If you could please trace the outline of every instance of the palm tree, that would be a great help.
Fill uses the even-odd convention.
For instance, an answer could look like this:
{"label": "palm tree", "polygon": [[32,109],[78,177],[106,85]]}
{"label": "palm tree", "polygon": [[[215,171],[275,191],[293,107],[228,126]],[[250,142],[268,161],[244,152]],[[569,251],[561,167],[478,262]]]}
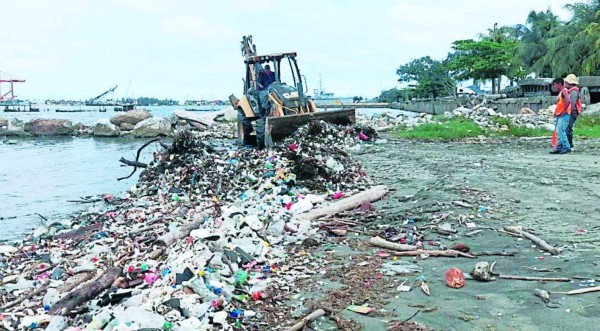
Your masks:
{"label": "palm tree", "polygon": [[560,24],[557,16],[548,8],[545,12],[541,11],[539,12],[531,11],[528,16],[525,25],[521,27],[522,33],[520,46],[517,52],[517,56],[526,67],[530,68],[529,71],[534,73],[539,77],[547,76],[551,74],[551,68],[543,62],[537,63],[547,52],[547,47],[544,41],[549,32],[557,28]]}
{"label": "palm tree", "polygon": [[552,75],[556,77],[571,73],[577,73],[580,75],[595,75],[600,74],[600,0],[595,0],[588,3],[581,3],[569,4],[564,6],[572,12],[573,18],[565,24],[557,26],[548,33],[549,36],[545,42],[547,53],[534,64],[534,68],[538,69],[544,67],[548,67],[552,68]]}

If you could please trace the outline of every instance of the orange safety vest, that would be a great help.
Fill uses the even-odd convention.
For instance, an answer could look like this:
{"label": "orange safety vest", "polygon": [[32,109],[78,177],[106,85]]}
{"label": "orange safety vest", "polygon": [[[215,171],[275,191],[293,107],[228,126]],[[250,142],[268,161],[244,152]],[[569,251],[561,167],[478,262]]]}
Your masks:
{"label": "orange safety vest", "polygon": [[[565,91],[569,92],[566,88],[562,88],[564,89],[559,93],[554,114],[555,117],[561,116],[563,113],[563,109],[565,109],[565,101],[562,96],[562,92]],[[571,105],[569,104],[566,108],[566,113],[570,115],[571,113]]]}
{"label": "orange safety vest", "polygon": [[572,91],[577,91],[578,95],[578,100],[576,101],[576,105],[578,114],[581,114],[582,112],[581,96],[579,87],[578,86],[574,86],[568,89],[569,95],[570,95]]}

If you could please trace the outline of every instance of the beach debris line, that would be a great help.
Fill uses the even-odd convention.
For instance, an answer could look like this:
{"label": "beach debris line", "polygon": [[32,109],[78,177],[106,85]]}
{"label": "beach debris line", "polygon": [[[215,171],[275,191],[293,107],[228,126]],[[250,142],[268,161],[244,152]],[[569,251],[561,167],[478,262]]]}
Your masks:
{"label": "beach debris line", "polygon": [[[299,330],[318,317],[325,315],[325,310],[318,309],[294,326],[293,319],[277,317],[273,312],[281,309],[279,301],[294,292],[296,280],[304,275],[294,268],[306,266],[319,267],[306,252],[303,243],[313,242],[318,245],[328,234],[308,219],[301,217],[303,213],[357,196],[373,186],[364,171],[344,150],[364,143],[357,133],[366,131],[373,140],[377,136],[364,127],[342,127],[320,122],[307,125],[294,136],[268,150],[216,150],[204,142],[211,138],[211,132],[175,131],[172,145],[157,154],[142,172],[136,186],[117,196],[105,196],[102,201],[72,219],[47,223],[15,245],[3,245],[0,269],[2,287],[0,297],[5,304],[0,316],[0,325],[7,330],[23,329],[76,330],[81,327],[93,329],[131,330],[144,328],[168,330],[183,330],[219,328],[252,330],[278,327]],[[348,207],[360,214],[372,209],[362,197]],[[333,195],[341,191],[344,197],[336,200]],[[333,210],[349,213],[346,208]]]}

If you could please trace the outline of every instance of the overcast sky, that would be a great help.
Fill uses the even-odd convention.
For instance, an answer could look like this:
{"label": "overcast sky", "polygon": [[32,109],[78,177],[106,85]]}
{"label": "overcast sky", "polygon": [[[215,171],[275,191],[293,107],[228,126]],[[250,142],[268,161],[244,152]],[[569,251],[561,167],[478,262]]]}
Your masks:
{"label": "overcast sky", "polygon": [[16,93],[21,99],[88,99],[118,84],[114,97],[132,97],[152,96],[179,100],[192,99],[226,99],[230,93],[241,94],[244,69],[240,48],[241,36],[252,34],[259,53],[297,51],[301,71],[306,77],[310,91],[318,87],[320,74],[325,89],[338,95],[375,97],[383,90],[398,86],[395,68],[413,59],[428,55],[440,60],[446,56],[453,40],[473,38],[489,29],[497,22],[499,26],[524,23],[530,10],[542,11],[550,7],[564,21],[570,17],[563,7],[567,0],[510,0],[498,1],[464,0],[372,1],[356,0],[322,1],[228,0],[211,1],[199,0],[0,0],[1,25],[0,32],[0,70],[28,81],[15,87]]}

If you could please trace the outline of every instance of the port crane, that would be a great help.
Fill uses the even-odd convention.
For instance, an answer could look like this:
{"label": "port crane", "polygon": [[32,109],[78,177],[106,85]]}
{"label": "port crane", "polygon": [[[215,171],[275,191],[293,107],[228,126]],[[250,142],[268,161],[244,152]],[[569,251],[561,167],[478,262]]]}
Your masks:
{"label": "port crane", "polygon": [[[26,80],[16,79],[12,78],[12,76],[5,72],[0,71],[0,101],[6,100],[10,100],[10,101],[14,100],[16,96],[14,94],[14,83],[24,83],[25,81]],[[2,83],[8,83],[10,86],[7,92],[3,94],[1,89],[2,85]],[[6,78],[2,78],[2,75],[8,76],[11,78],[4,79]],[[6,96],[11,95],[8,97]]]}
{"label": "port crane", "polygon": [[117,88],[118,87],[116,84],[115,86],[97,96],[86,101],[86,105],[99,105],[95,102],[98,100],[108,94],[114,92]]}

